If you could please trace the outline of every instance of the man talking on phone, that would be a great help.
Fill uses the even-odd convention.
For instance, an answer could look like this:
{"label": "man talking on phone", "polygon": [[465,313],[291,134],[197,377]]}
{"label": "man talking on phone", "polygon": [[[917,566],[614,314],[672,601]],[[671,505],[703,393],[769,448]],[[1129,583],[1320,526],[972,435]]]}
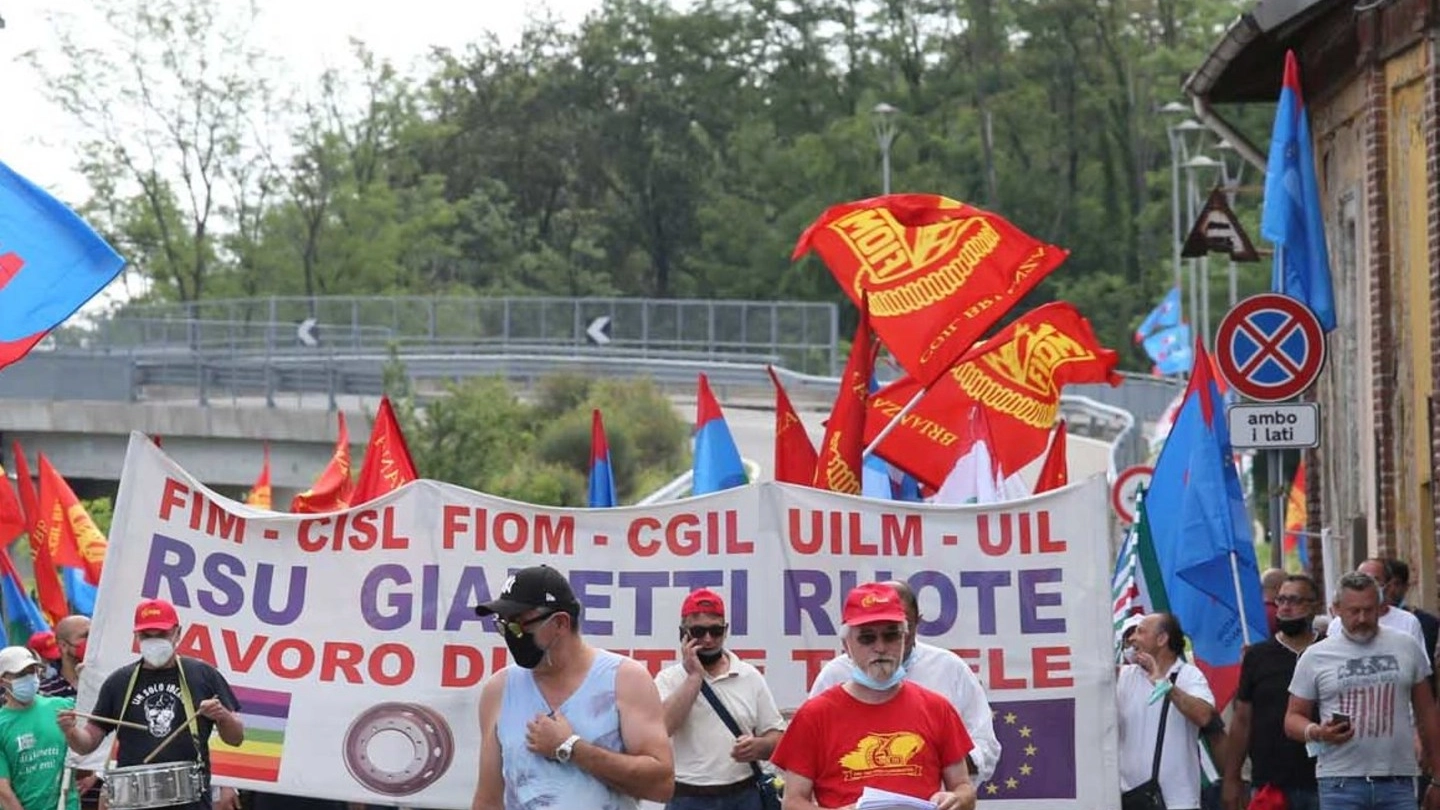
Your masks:
{"label": "man talking on phone", "polygon": [[[1341,577],[1332,604],[1341,630],[1308,647],[1299,658],[1291,684],[1284,731],[1292,739],[1304,742],[1317,759],[1316,772],[1321,810],[1415,810],[1415,780],[1420,773],[1413,741],[1418,731],[1430,759],[1431,773],[1440,773],[1440,717],[1427,681],[1429,671],[1422,647],[1406,634],[1381,626],[1379,618],[1383,603],[1379,582],[1367,574],[1356,572]],[[1424,810],[1440,810],[1440,783],[1430,782],[1423,793]],[[1318,703],[1320,721],[1310,719]]]}

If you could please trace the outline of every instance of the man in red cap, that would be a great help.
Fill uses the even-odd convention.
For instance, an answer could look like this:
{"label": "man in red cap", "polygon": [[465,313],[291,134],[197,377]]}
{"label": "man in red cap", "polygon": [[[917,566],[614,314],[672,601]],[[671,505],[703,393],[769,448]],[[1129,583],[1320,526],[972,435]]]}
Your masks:
{"label": "man in red cap", "polygon": [[[69,747],[81,756],[91,753],[116,726],[115,719],[127,722],[118,729],[117,767],[123,768],[143,764],[148,756],[150,764],[194,762],[203,775],[202,787],[192,801],[174,807],[201,810],[211,809],[209,739],[215,730],[227,745],[238,746],[244,741],[244,725],[236,713],[240,706],[224,677],[206,662],[177,655],[176,646],[180,637],[180,624],[174,605],[159,599],[146,599],[135,608],[134,633],[142,657],[110,674],[101,686],[91,717],[83,723],[73,712],[60,712],[58,719]],[[227,789],[217,804],[231,805],[235,794]]]}
{"label": "man in red cap", "polygon": [[33,633],[28,641],[28,647],[42,663],[43,670],[40,675],[42,682],[53,675],[58,669],[61,658],[61,653],[55,633],[49,630]]}
{"label": "man in red cap", "polygon": [[785,801],[787,807],[846,808],[855,804],[867,786],[933,802],[939,810],[973,810],[978,796],[968,776],[967,757],[973,744],[956,710],[946,698],[906,680],[904,658],[907,628],[905,606],[892,586],[875,583],[858,586],[847,595],[842,612],[844,649],[853,663],[850,679],[805,702],[796,713],[771,760],[786,772]]}
{"label": "man in red cap", "polygon": [[[663,669],[654,680],[663,699],[665,723],[674,749],[676,785],[668,810],[762,810],[756,780],[765,778],[757,763],[770,757],[785,726],[764,676],[724,647],[728,630],[722,596],[706,588],[691,592],[682,603],[680,628],[681,662]],[[739,732],[733,733],[710,699],[717,700]]]}

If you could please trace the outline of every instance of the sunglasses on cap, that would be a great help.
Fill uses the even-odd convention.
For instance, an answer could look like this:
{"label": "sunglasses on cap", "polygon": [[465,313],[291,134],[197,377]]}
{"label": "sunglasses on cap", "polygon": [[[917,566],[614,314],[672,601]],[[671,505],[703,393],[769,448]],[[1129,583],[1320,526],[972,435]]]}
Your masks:
{"label": "sunglasses on cap", "polygon": [[728,624],[720,624],[718,625],[694,625],[687,628],[682,626],[682,632],[686,633],[691,639],[698,641],[702,640],[707,636],[714,638],[722,638],[726,633],[728,629]]}

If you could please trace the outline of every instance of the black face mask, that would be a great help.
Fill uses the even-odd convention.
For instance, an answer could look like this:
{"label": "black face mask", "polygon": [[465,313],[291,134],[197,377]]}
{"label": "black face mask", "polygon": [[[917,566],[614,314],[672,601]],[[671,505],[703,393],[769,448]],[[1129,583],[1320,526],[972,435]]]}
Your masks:
{"label": "black face mask", "polygon": [[707,665],[718,661],[724,654],[724,648],[716,648],[712,650],[697,649],[696,653],[701,663]]}
{"label": "black face mask", "polygon": [[527,669],[534,669],[544,660],[547,650],[539,646],[533,632],[528,632],[518,637],[508,632],[504,632],[504,638],[512,659],[518,666]]}
{"label": "black face mask", "polygon": [[1312,619],[1304,617],[1283,619],[1277,619],[1277,629],[1283,634],[1289,636],[1296,636],[1313,626]]}

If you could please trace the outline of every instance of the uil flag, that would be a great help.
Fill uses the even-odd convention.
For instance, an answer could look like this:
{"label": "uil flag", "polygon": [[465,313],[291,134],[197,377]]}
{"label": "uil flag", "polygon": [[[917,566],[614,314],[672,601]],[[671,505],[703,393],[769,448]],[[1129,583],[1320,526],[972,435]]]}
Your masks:
{"label": "uil flag", "polygon": [[388,397],[382,397],[371,432],[358,480],[350,500],[351,505],[365,503],[417,479],[418,475],[402,431]]}
{"label": "uil flag", "polygon": [[33,601],[25,591],[23,582],[7,550],[0,546],[0,610],[3,610],[6,633],[10,644],[24,646],[33,633],[48,631],[52,628]]}
{"label": "uil flag", "polygon": [[896,194],[834,206],[823,213],[801,236],[791,259],[795,260],[814,249],[852,301],[868,311],[872,328],[906,372],[924,388],[940,377],[993,325],[1066,258],[1068,252],[1032,238],[1001,217],[943,196],[930,194]]}
{"label": "uil flag", "polygon": [[125,261],[75,213],[38,187],[0,162],[0,369],[20,359],[40,340],[113,280],[124,267]]}
{"label": "uil flag", "polygon": [[700,374],[697,397],[697,414],[694,447],[692,494],[701,495],[745,485],[748,479],[743,462],[720,407],[711,390],[705,375]]}
{"label": "uil flag", "polygon": [[290,511],[294,513],[319,513],[343,510],[349,506],[354,489],[351,477],[351,462],[348,430],[343,412],[337,413],[339,426],[337,440],[331,460],[309,489],[297,495],[292,499]]}
{"label": "uil flag", "polygon": [[875,354],[867,315],[862,302],[862,307],[849,358],[842,374],[838,391],[819,452],[813,484],[816,488],[855,495],[861,494],[861,476],[867,399]]}
{"label": "uil flag", "polygon": [[[932,489],[938,489],[966,450],[971,405],[985,407],[989,426],[995,441],[989,446],[1003,479],[1011,477],[1043,453],[1059,412],[1060,392],[1066,384],[1107,382],[1118,386],[1118,353],[1100,346],[1088,321],[1068,302],[1056,302],[1033,309],[972,350],[928,391],[878,447],[876,453]],[[866,427],[868,442],[923,388],[917,380],[907,377],[890,384],[871,397]]]}
{"label": "uil flag", "polygon": [[1196,342],[1197,361],[1180,410],[1156,462],[1145,500],[1154,547],[1171,607],[1190,637],[1198,664],[1203,669],[1222,708],[1234,693],[1243,646],[1268,637],[1250,522],[1237,472],[1220,394],[1211,377],[1211,363],[1203,347]]}
{"label": "uil flag", "polygon": [[617,506],[617,499],[610,454],[600,409],[592,409],[591,447],[588,486],[588,506],[592,508],[605,508]]}
{"label": "uil flag", "polygon": [[775,481],[784,483],[812,485],[817,463],[817,453],[804,425],[793,406],[773,367],[766,366],[776,392],[776,426],[774,468]]}
{"label": "uil flag", "polygon": [[245,503],[251,506],[267,510],[272,509],[273,497],[271,482],[270,455],[268,443],[264,444],[262,468],[250,491],[246,494]]}
{"label": "uil flag", "polygon": [[1272,276],[1272,290],[1298,300],[1311,309],[1327,332],[1336,328],[1335,304],[1308,115],[1301,86],[1298,63],[1293,51],[1287,51],[1282,87],[1276,112],[1267,166],[1261,224],[1261,234],[1276,245]]}
{"label": "uil flag", "polygon": [[1175,327],[1181,324],[1181,300],[1180,289],[1178,286],[1170,289],[1162,300],[1146,317],[1139,326],[1135,334],[1135,340],[1138,344],[1148,337],[1158,331]]}

